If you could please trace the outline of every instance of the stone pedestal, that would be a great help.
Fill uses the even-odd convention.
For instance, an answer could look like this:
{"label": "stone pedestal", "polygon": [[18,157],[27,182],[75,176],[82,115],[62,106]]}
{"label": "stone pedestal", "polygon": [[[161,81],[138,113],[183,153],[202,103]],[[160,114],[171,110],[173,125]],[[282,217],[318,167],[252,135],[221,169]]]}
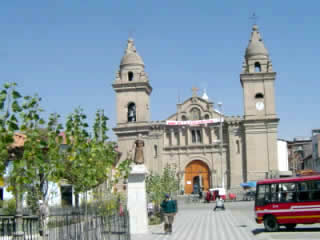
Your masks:
{"label": "stone pedestal", "polygon": [[143,234],[148,233],[148,229],[147,206],[147,199],[146,192],[145,179],[147,172],[147,168],[143,165],[133,165],[132,170],[128,178],[128,207],[130,219],[130,234]]}

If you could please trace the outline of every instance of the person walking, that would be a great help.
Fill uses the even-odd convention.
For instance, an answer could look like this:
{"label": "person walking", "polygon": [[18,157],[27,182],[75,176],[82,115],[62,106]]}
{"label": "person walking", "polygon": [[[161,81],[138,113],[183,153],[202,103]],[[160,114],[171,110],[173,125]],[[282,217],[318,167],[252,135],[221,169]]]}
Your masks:
{"label": "person walking", "polygon": [[48,237],[49,231],[48,231],[49,213],[49,208],[47,204],[42,200],[39,200],[39,208],[40,232],[40,236]]}
{"label": "person walking", "polygon": [[172,200],[169,194],[166,194],[164,199],[161,204],[161,207],[164,214],[164,222],[165,220],[164,226],[164,230],[165,234],[169,233],[170,235],[172,232],[172,226],[174,219],[175,214],[176,216],[177,210],[176,201]]}
{"label": "person walking", "polygon": [[199,200],[201,201],[203,197],[203,192],[204,188],[202,186],[199,191]]}

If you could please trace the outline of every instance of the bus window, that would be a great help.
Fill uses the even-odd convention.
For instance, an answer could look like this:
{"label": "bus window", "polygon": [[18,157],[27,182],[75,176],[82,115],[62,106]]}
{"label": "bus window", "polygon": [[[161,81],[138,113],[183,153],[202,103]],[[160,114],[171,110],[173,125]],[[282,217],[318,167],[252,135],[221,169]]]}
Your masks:
{"label": "bus window", "polygon": [[312,187],[311,200],[314,201],[320,201],[320,181],[313,181]]}
{"label": "bus window", "polygon": [[269,203],[270,201],[270,185],[266,185],[265,184],[261,185],[258,185],[256,201],[256,206],[264,206],[264,205]]}
{"label": "bus window", "polygon": [[279,184],[271,184],[271,202],[276,203],[278,203],[280,201],[279,188]]}
{"label": "bus window", "polygon": [[294,183],[280,183],[279,186],[279,202],[295,202],[296,200],[296,184]]}
{"label": "bus window", "polygon": [[299,182],[298,185],[298,201],[311,201],[312,199],[312,183],[311,181],[305,182]]}

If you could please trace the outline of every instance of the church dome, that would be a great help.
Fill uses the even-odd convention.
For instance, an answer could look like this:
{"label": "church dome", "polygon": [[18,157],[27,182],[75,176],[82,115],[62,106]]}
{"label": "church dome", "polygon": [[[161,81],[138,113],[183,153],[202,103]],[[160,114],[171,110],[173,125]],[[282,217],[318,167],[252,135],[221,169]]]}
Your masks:
{"label": "church dome", "polygon": [[124,55],[122,59],[120,64],[123,65],[133,64],[137,64],[144,65],[144,63],[141,57],[136,53],[128,53]]}
{"label": "church dome", "polygon": [[262,39],[258,30],[258,26],[254,24],[253,29],[251,39],[245,53],[246,58],[256,57],[257,56],[261,57],[268,58],[269,56],[268,52],[264,45],[262,41]]}
{"label": "church dome", "polygon": [[144,63],[141,57],[136,50],[133,39],[129,38],[128,41],[127,50],[126,48],[125,55],[122,57],[120,65],[144,65]]}

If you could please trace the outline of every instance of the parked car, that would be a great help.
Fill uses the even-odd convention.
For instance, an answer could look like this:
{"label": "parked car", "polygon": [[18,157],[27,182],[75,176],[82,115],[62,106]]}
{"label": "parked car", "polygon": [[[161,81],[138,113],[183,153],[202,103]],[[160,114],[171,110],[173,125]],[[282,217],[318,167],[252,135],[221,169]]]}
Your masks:
{"label": "parked car", "polygon": [[212,199],[211,200],[215,201],[217,196],[219,195],[223,200],[226,200],[226,190],[223,188],[213,188],[208,190],[211,192]]}
{"label": "parked car", "polygon": [[244,194],[243,199],[243,200],[247,201],[251,201],[255,200],[256,192],[252,190],[249,191],[248,191]]}

